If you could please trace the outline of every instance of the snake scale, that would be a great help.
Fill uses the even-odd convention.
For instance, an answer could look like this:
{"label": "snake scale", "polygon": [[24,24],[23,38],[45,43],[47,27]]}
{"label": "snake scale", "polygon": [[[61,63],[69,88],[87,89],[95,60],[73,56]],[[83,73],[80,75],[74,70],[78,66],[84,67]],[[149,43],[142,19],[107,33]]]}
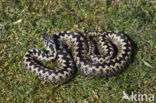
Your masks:
{"label": "snake scale", "polygon": [[[104,77],[108,77],[113,76],[120,72],[129,62],[131,58],[132,50],[131,42],[130,41],[124,34],[117,32],[112,31],[104,32],[88,32],[82,33],[84,34],[68,31],[63,31],[53,35],[52,37],[45,33],[42,36],[44,44],[48,52],[48,53],[42,51],[37,49],[32,49],[26,52],[23,58],[23,64],[25,69],[31,73],[40,77],[38,78],[47,82],[56,83],[63,83],[67,81],[73,77],[77,68],[80,73],[86,76],[90,76],[93,77],[97,76]],[[42,66],[38,63],[35,61],[42,61],[46,62],[53,61],[56,60],[57,64],[58,64],[60,69],[54,70]],[[94,53],[95,49],[93,44],[91,40],[89,40],[89,38],[94,36],[98,36],[97,44],[97,48],[99,52],[99,54]],[[70,46],[71,48],[72,53],[70,55],[66,49],[65,45]],[[88,53],[91,59],[87,59],[86,55]]]}

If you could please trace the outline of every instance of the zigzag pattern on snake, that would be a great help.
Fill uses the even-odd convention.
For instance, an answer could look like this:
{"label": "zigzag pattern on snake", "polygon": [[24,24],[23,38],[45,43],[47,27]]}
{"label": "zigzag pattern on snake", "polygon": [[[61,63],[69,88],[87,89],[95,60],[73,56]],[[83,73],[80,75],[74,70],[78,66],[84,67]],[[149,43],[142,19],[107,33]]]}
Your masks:
{"label": "zigzag pattern on snake", "polygon": [[[131,58],[132,49],[131,44],[129,40],[124,34],[112,31],[104,32],[89,32],[83,33],[83,35],[79,33],[68,31],[64,31],[53,35],[52,37],[45,33],[43,34],[42,38],[48,53],[46,53],[42,51],[37,49],[33,49],[26,52],[23,58],[23,64],[25,69],[35,75],[36,75],[42,80],[53,83],[63,83],[67,81],[72,78],[75,73],[76,69],[77,68],[79,72],[84,75],[95,77],[93,76],[108,77],[113,76],[120,72],[129,62]],[[60,69],[56,70],[53,70],[49,68],[44,67],[37,63],[36,60],[39,61],[43,61],[47,62],[56,60],[57,64],[59,65]],[[98,46],[97,47],[100,54],[98,55],[94,53],[95,49],[93,44],[89,39],[90,36],[98,36],[98,38],[97,42]],[[64,45],[70,45],[72,51],[71,56],[66,50]],[[87,52],[90,56],[91,60],[89,60],[86,56]],[[115,47],[116,49],[113,48]]]}

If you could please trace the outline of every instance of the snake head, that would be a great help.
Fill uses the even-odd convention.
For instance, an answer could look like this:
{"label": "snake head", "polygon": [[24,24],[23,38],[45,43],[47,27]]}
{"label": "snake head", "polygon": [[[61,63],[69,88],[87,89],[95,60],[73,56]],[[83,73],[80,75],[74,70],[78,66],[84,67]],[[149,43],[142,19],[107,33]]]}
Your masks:
{"label": "snake head", "polygon": [[47,33],[43,33],[42,36],[43,40],[45,40],[50,41],[51,39],[51,38]]}
{"label": "snake head", "polygon": [[42,38],[45,46],[46,48],[50,53],[51,54],[56,54],[57,52],[56,48],[56,44],[53,38],[51,38],[47,33],[43,33],[45,34],[42,34]]}

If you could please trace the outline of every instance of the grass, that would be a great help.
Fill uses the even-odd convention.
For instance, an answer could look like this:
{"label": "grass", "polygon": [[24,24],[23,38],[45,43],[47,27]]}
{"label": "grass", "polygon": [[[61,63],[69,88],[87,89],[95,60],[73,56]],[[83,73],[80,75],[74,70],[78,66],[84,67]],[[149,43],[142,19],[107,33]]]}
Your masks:
{"label": "grass", "polygon": [[[127,0],[75,0],[61,0],[38,0],[38,2],[33,2],[33,0],[8,0],[1,0],[0,3],[0,103],[20,103],[37,102],[42,103],[51,102],[55,102],[59,103],[64,102],[69,102],[73,103],[77,102],[90,103],[98,102],[109,103],[111,102],[116,103],[127,103],[128,100],[121,101],[123,95],[123,91],[130,95],[132,90],[135,93],[150,94],[154,94],[156,98],[156,94],[156,47],[156,2],[152,0],[149,3],[148,0]],[[133,62],[129,66],[126,70],[119,75],[112,77],[108,80],[101,78],[93,78],[85,77],[77,73],[75,77],[69,82],[65,84],[60,85],[56,85],[48,84],[44,82],[37,79],[37,77],[31,75],[23,69],[22,60],[24,53],[28,50],[33,48],[44,49],[44,47],[41,38],[41,34],[44,32],[51,34],[66,30],[74,31],[78,31],[84,28],[91,31],[96,30],[101,30],[101,28],[105,30],[113,30],[125,33],[137,44],[137,52]],[[55,63],[47,64],[54,69]]]}

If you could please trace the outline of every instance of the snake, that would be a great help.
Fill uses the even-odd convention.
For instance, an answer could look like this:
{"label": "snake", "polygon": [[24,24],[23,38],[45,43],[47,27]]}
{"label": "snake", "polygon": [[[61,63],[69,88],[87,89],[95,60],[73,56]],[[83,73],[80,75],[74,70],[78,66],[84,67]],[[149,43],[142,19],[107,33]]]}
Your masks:
{"label": "snake", "polygon": [[[73,78],[77,70],[83,75],[85,76],[92,77],[105,77],[107,78],[115,75],[121,72],[129,63],[131,59],[132,50],[132,46],[130,41],[128,37],[122,33],[116,32],[115,31],[99,32],[94,31],[79,33],[80,32],[65,31],[61,31],[61,32],[54,34],[51,37],[50,35],[46,33],[42,34],[42,39],[44,43],[46,50],[46,51],[41,50],[37,49],[31,49],[26,52],[23,58],[23,63],[25,71],[26,70],[32,74],[38,76],[39,79],[48,82],[55,84],[56,83],[61,84],[59,83],[64,83],[68,81],[72,78]],[[56,62],[59,67],[59,69],[53,69],[46,67],[42,66],[40,62],[54,62],[55,60]],[[93,41],[90,39],[95,37],[97,37],[97,50],[96,50]],[[66,48],[70,47],[71,52]],[[95,51],[98,51],[100,53],[95,53]],[[87,55],[91,57],[89,59]]]}

